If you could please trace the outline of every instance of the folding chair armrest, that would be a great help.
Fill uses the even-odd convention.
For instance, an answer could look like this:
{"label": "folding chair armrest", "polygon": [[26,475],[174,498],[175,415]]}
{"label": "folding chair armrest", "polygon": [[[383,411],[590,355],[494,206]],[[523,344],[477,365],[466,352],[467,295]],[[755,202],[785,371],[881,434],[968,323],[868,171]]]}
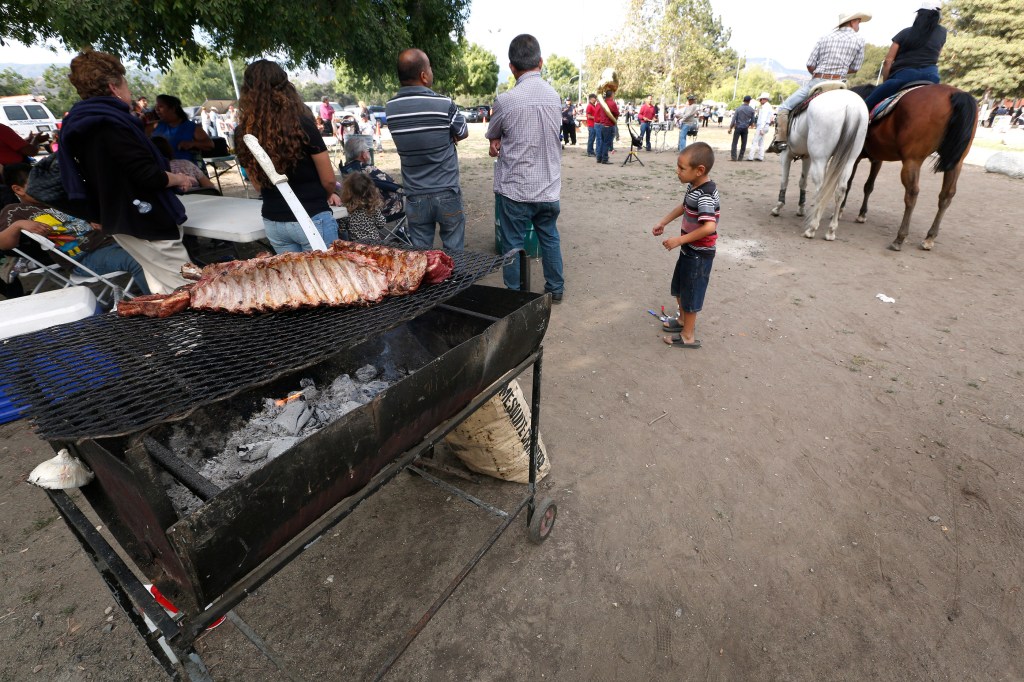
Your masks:
{"label": "folding chair armrest", "polygon": [[23,230],[21,234],[34,241],[45,251],[50,251],[56,248],[54,243],[46,237],[33,232]]}

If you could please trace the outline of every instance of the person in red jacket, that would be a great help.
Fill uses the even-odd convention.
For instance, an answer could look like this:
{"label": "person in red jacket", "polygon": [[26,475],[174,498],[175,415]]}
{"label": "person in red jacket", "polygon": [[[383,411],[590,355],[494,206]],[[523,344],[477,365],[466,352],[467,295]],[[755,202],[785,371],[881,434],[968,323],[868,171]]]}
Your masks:
{"label": "person in red jacket", "polygon": [[638,114],[638,119],[640,123],[640,137],[646,141],[646,150],[651,152],[651,140],[650,140],[652,124],[656,116],[656,111],[653,105],[653,96],[648,96],[640,108]]}
{"label": "person in red jacket", "polygon": [[596,156],[595,148],[596,140],[594,127],[596,115],[599,109],[596,94],[592,93],[588,96],[588,103],[585,109],[586,115],[586,126],[588,130],[587,153],[588,158]]}
{"label": "person in red jacket", "polygon": [[607,90],[604,94],[603,101],[599,102],[598,110],[596,115],[594,128],[597,139],[597,164],[611,164],[608,158],[616,128],[619,111],[611,90]]}

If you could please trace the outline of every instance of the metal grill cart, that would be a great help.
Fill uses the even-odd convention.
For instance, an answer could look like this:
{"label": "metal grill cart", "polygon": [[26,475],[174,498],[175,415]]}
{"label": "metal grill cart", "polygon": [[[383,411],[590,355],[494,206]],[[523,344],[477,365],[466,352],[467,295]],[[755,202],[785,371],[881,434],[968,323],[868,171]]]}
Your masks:
{"label": "metal grill cart", "polygon": [[[97,475],[81,492],[129,561],[125,561],[65,492],[47,493],[160,664],[174,679],[211,680],[193,644],[208,626],[225,615],[288,676],[274,654],[231,609],[404,469],[410,471],[500,518],[499,525],[376,672],[380,679],[525,507],[530,540],[540,542],[547,538],[558,511],[550,500],[536,501],[536,477],[543,339],[550,314],[550,296],[528,292],[528,261],[522,252],[501,257],[454,252],[455,272],[448,281],[365,308],[320,309],[246,317],[192,311],[165,319],[99,317],[12,339],[0,347],[0,392],[29,413],[42,437],[82,458]],[[200,474],[170,436],[173,429],[192,428],[207,437],[255,412],[268,395],[280,395],[306,377],[327,380],[374,360],[403,366],[403,377],[364,405],[320,429],[236,483],[222,489]],[[532,366],[532,385],[529,482],[526,494],[508,510],[499,509],[426,472],[416,461],[470,414]],[[512,291],[475,284],[511,257],[522,257],[523,291]],[[171,503],[165,485],[168,474],[201,501],[195,511],[179,514]],[[142,575],[181,611],[170,616],[143,584]]]}

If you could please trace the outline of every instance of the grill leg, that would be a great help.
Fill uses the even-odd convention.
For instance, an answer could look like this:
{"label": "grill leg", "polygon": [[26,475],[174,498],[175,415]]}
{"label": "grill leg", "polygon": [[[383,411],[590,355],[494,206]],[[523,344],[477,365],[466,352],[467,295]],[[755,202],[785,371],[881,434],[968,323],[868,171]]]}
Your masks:
{"label": "grill leg", "polygon": [[535,511],[536,501],[536,483],[540,409],[541,399],[541,387],[543,352],[543,345],[538,350],[537,358],[533,366],[531,410],[530,452],[528,493],[529,499],[527,513],[527,526],[529,526]]}
{"label": "grill leg", "polygon": [[520,260],[520,286],[519,290],[526,292],[530,291],[530,260],[525,248],[519,251],[518,256]]}

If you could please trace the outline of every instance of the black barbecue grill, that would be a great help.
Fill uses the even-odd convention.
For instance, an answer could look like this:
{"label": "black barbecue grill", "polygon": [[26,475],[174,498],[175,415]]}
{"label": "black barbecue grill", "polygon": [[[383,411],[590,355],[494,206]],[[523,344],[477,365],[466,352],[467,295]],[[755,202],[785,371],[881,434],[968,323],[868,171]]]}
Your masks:
{"label": "black barbecue grill", "polygon": [[[11,339],[0,347],[0,389],[33,419],[40,434],[56,448],[66,446],[93,469],[97,479],[80,490],[135,566],[127,567],[65,492],[47,492],[162,666],[175,678],[211,679],[193,645],[206,626],[225,614],[265,653],[264,644],[230,609],[398,473],[408,469],[503,519],[496,530],[377,673],[381,677],[494,542],[525,507],[531,540],[544,541],[557,515],[554,503],[535,501],[542,345],[550,310],[550,296],[528,293],[528,262],[522,252],[523,290],[511,291],[474,284],[515,254],[503,256],[453,252],[455,271],[448,281],[365,308],[317,309],[253,316],[190,312],[164,319],[99,317]],[[269,395],[283,395],[303,377],[327,382],[383,355],[408,373],[368,403],[323,428],[223,491],[199,474],[183,452],[174,452],[172,429],[191,426],[209,440],[225,438],[217,428],[248,418]],[[425,472],[420,458],[469,415],[532,365],[530,477],[527,493],[511,511],[503,511]],[[167,473],[203,502],[192,514],[175,512],[162,479]],[[182,611],[170,619],[135,576],[140,572]]]}

